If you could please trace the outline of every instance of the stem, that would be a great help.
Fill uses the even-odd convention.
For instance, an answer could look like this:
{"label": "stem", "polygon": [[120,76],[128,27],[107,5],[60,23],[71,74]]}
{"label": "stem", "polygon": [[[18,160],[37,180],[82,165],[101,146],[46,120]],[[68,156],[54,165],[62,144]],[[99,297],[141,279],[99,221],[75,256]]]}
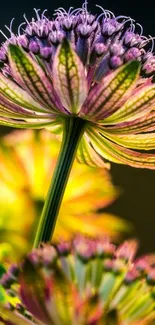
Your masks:
{"label": "stem", "polygon": [[85,127],[86,121],[83,120],[77,117],[70,117],[65,120],[62,143],[58,159],[57,164],[55,168],[52,180],[45,202],[40,220],[35,239],[34,243],[34,247],[37,248],[41,242],[46,242],[50,241],[54,231],[56,223],[57,218],[65,190],[70,173],[74,160],[78,146],[80,140],[83,134]]}

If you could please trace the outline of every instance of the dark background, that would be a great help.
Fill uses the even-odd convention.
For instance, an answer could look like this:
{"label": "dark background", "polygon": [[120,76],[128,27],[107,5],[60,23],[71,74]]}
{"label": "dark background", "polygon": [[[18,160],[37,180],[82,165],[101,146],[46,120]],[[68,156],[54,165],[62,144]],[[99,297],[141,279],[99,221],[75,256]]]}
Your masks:
{"label": "dark background", "polygon": [[[117,214],[133,223],[134,227],[134,236],[137,236],[140,241],[140,251],[144,253],[155,250],[155,197],[154,193],[155,175],[155,171],[136,169],[127,166],[112,164],[112,174],[114,183],[123,189],[123,192],[121,196],[112,206],[107,209],[107,211]],[[38,0],[17,1],[8,0],[2,2],[0,13],[0,28],[8,35],[4,25],[8,25],[13,17],[15,17],[14,30],[16,33],[18,25],[23,21],[22,15],[25,13],[28,19],[34,16],[33,8],[48,9],[49,16],[52,16],[53,10],[61,6],[62,6],[67,10],[70,6],[79,7],[83,4],[80,0],[69,1],[63,0],[59,1],[45,0],[44,1]],[[106,9],[113,11],[115,15],[126,15],[132,17],[144,27],[144,34],[155,36],[155,25],[153,1],[143,1],[129,0],[131,1],[121,0],[96,0],[98,5],[102,6]],[[89,9],[96,13],[95,2],[89,1]],[[1,134],[8,132],[8,129],[1,128]],[[0,35],[0,41],[4,41],[3,35]]]}

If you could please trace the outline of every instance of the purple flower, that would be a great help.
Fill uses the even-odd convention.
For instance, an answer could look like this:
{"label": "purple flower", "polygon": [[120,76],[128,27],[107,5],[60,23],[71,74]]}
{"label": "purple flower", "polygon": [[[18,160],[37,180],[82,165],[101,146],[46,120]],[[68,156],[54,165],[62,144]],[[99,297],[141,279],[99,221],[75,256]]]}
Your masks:
{"label": "purple flower", "polygon": [[[92,165],[105,166],[103,159],[136,167],[155,169],[155,154],[143,152],[155,149],[155,83],[155,57],[153,53],[153,38],[143,36],[143,28],[129,17],[120,16],[116,17],[110,11],[102,9],[101,15],[93,15],[87,9],[86,1],[81,8],[71,9],[67,12],[62,8],[57,9],[52,19],[46,18],[45,11],[41,14],[36,9],[36,17],[30,23],[25,17],[25,22],[20,25],[17,37],[12,31],[12,26],[10,26],[11,37],[2,44],[0,51],[0,61],[1,65],[0,82],[0,124],[23,128],[47,128],[58,133],[62,130],[65,122],[68,118],[83,120],[85,124],[82,138],[79,145],[78,156],[79,161]],[[152,42],[152,48],[148,49],[148,44]]]}
{"label": "purple flower", "polygon": [[154,256],[152,255],[141,257],[135,260],[135,255],[137,247],[137,243],[131,240],[123,243],[119,248],[109,242],[108,238],[98,239],[92,239],[78,235],[72,242],[61,242],[55,246],[45,245],[38,249],[32,251],[24,260],[18,268],[14,266],[10,268],[1,281],[7,295],[5,306],[1,304],[0,319],[5,324],[10,324],[7,320],[11,320],[11,325],[41,325],[80,325],[84,324],[91,325],[101,325],[105,324],[112,325],[145,325],[152,324],[155,320],[155,295],[154,291],[155,281]]}

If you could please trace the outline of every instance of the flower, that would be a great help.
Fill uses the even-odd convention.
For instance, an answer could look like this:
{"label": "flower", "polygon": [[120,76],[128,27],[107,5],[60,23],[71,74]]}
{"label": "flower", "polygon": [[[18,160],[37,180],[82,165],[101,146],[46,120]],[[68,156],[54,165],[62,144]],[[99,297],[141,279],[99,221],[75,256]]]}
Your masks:
{"label": "flower", "polygon": [[[40,131],[26,130],[24,131],[15,131],[8,135],[1,138],[0,145],[0,190],[1,194],[0,201],[0,209],[1,213],[0,226],[0,232],[1,252],[0,260],[3,260],[3,253],[5,260],[14,258],[24,252],[24,253],[31,249],[35,231],[37,226],[46,194],[50,182],[49,175],[51,175],[54,169],[60,145],[60,141],[54,135],[44,130]],[[67,187],[54,235],[55,240],[61,237],[68,239],[78,232],[82,232],[93,237],[98,235],[105,234],[116,240],[120,237],[119,233],[123,234],[128,231],[128,226],[126,222],[111,214],[107,213],[98,213],[97,210],[107,206],[115,200],[119,192],[112,183],[110,175],[108,171],[102,168],[92,168],[75,162],[69,183]],[[14,249],[14,254],[10,250],[10,248]]]}
{"label": "flower", "polygon": [[151,324],[151,321],[155,321],[155,270],[153,265],[154,259],[153,255],[138,258],[134,261],[137,244],[134,240],[125,242],[117,248],[105,238],[97,239],[92,239],[78,235],[72,242],[60,242],[56,245],[44,245],[38,249],[32,251],[23,261],[19,266],[13,265],[2,277],[1,284],[3,289],[6,294],[1,305],[1,311],[0,316],[3,323],[6,324],[11,320],[11,325],[33,325],[38,324],[51,325],[71,325],[76,324],[99,325],[103,324],[124,325],[128,324],[133,325]]}
{"label": "flower", "polygon": [[[24,15],[25,21],[19,27],[17,36],[12,32],[12,21],[9,28],[11,36],[2,45],[0,49],[1,72],[0,77],[0,120],[2,125],[24,128],[48,128],[55,132],[60,132],[67,118],[72,118],[84,121],[84,133],[79,146],[78,159],[82,162],[92,165],[106,166],[102,158],[114,162],[137,167],[155,169],[155,154],[143,152],[155,149],[155,86],[154,82],[155,72],[155,57],[153,53],[153,37],[144,37],[142,26],[136,25],[130,17],[120,16],[116,17],[110,11],[102,9],[102,13],[98,15],[91,14],[87,8],[87,2],[80,8],[74,9],[70,8],[67,13],[62,7],[57,9],[52,19],[46,18],[45,11],[41,14],[36,9],[36,17],[30,23]],[[148,42],[152,42],[152,48],[148,49]]]}

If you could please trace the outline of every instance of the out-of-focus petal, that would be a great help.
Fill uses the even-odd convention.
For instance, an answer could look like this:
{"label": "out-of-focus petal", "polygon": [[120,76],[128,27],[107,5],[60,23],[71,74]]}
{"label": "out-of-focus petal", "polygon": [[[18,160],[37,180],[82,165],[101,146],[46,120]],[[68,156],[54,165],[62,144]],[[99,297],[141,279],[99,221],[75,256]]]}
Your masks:
{"label": "out-of-focus petal", "polygon": [[36,325],[33,322],[28,319],[27,319],[20,314],[16,312],[15,313],[5,308],[2,308],[1,306],[0,311],[0,322],[1,320],[2,324],[7,325]]}
{"label": "out-of-focus petal", "polygon": [[53,64],[53,81],[54,87],[57,93],[60,98],[62,103],[67,110],[73,114],[79,113],[81,107],[83,103],[86,98],[88,92],[88,88],[85,74],[85,70],[83,65],[78,56],[72,48],[70,44],[65,40],[59,47],[56,53]]}
{"label": "out-of-focus petal", "polygon": [[36,275],[36,271],[34,266],[31,262],[27,260],[24,264],[23,267],[23,272],[22,272],[20,277],[21,289],[21,296],[24,303],[28,310],[38,319],[47,325],[51,324],[51,320],[45,306],[46,302],[46,298],[48,301],[49,297],[48,289],[49,291],[49,289],[43,278],[39,272],[37,272],[37,277]]}

